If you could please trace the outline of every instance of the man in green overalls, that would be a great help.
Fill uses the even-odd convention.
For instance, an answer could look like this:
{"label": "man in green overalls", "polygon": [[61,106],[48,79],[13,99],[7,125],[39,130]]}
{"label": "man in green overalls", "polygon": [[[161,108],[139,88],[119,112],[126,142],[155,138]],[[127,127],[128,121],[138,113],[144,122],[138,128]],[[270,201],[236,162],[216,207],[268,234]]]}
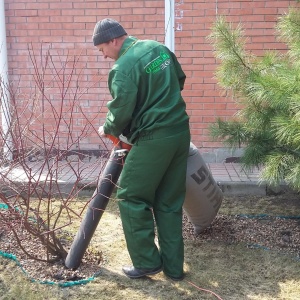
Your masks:
{"label": "man in green overalls", "polygon": [[[104,125],[99,127],[99,133],[103,138],[108,134],[117,137],[124,135],[133,146],[126,159],[120,178],[119,188],[117,194],[121,218],[127,245],[133,266],[124,266],[123,271],[129,278],[137,278],[155,274],[163,270],[166,276],[174,280],[183,280],[184,246],[182,232],[182,207],[185,196],[185,191],[187,160],[190,142],[189,118],[186,112],[186,106],[181,94],[186,77],[174,54],[163,44],[150,40],[140,40],[128,35],[122,26],[116,21],[112,19],[104,19],[96,24],[93,35],[93,43],[103,54],[104,58],[112,58],[115,62],[109,74],[108,84],[112,99],[107,103],[108,111]],[[155,242],[155,223],[157,228],[158,246]]]}

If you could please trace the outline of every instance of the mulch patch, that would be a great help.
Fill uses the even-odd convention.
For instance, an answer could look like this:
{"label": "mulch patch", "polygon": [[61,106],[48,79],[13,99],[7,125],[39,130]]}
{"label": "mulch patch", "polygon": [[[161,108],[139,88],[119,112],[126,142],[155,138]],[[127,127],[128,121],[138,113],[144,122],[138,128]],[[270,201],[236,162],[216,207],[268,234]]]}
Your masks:
{"label": "mulch patch", "polygon": [[[217,215],[210,227],[205,229],[201,234],[197,235],[194,234],[193,226],[184,214],[183,223],[183,235],[185,240],[212,241],[218,241],[227,244],[244,243],[249,248],[262,248],[268,250],[278,251],[289,254],[300,260],[300,219],[287,219],[275,217],[259,218],[250,218],[239,216]],[[0,250],[4,253],[9,253],[14,254],[25,272],[32,279],[43,282],[47,281],[52,283],[77,282],[89,279],[101,272],[101,268],[106,262],[104,253],[91,249],[87,249],[80,266],[77,270],[70,270],[65,267],[62,259],[58,260],[53,263],[49,263],[32,259],[22,251],[17,242],[15,237],[3,223],[2,225],[0,220]],[[38,239],[34,238],[26,231],[18,228],[18,235],[24,248],[32,255],[36,256],[41,259],[45,259],[46,255],[45,248]],[[66,250],[69,248],[74,238],[66,232],[61,232],[61,240]]]}

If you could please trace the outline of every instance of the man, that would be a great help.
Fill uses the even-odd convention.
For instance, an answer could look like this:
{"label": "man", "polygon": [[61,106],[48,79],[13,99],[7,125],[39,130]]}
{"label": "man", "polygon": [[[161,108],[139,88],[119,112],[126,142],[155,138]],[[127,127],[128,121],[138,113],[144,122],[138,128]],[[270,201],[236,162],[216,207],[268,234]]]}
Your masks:
{"label": "man", "polygon": [[[182,207],[185,196],[185,190],[187,159],[190,141],[189,120],[181,94],[186,77],[174,54],[165,46],[155,41],[147,40],[141,40],[128,36],[123,27],[116,21],[112,19],[104,19],[96,24],[93,35],[93,43],[103,54],[104,58],[112,58],[115,62],[108,76],[108,84],[112,99],[107,103],[108,111],[104,125],[99,127],[99,133],[103,138],[108,134],[117,137],[124,135],[133,146],[126,159],[120,178],[119,188],[117,194],[121,218],[128,249],[133,265],[123,267],[123,272],[130,278],[138,278],[158,273],[163,270],[166,276],[174,280],[183,280],[184,249],[182,233]],[[159,247],[155,242],[155,224],[156,224]]]}

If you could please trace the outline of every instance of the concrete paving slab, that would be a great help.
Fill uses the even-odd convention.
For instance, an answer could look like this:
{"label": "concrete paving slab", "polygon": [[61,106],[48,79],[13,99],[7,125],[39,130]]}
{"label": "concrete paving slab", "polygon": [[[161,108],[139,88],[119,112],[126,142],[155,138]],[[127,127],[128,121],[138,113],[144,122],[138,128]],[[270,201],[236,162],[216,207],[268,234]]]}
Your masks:
{"label": "concrete paving slab", "polygon": [[[27,167],[33,175],[34,174],[34,180],[40,180],[48,181],[51,177],[61,190],[66,194],[70,192],[76,181],[82,190],[80,194],[91,195],[96,187],[98,179],[105,165],[105,161],[101,160],[89,162],[62,162],[51,170],[51,166],[46,167],[39,163],[33,163]],[[208,163],[207,165],[214,179],[218,184],[225,195],[265,195],[268,193],[280,193],[286,191],[287,187],[283,183],[280,187],[273,188],[264,183],[259,183],[259,169],[254,169],[250,172],[246,172],[239,163]],[[2,177],[5,175],[10,180],[21,183],[28,181],[28,170],[24,171],[20,166],[17,166],[8,172],[8,170],[3,168],[0,170]],[[0,188],[1,186],[1,176],[0,178]]]}

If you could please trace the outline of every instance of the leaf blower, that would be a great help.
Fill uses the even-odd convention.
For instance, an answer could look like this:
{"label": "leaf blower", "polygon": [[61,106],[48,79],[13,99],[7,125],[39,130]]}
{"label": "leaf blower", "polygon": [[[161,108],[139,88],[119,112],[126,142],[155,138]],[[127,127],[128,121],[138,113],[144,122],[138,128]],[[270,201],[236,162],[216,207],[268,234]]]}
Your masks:
{"label": "leaf blower", "polygon": [[65,266],[70,269],[76,269],[80,266],[81,261],[95,231],[117,182],[122,170],[125,158],[131,147],[131,145],[113,136],[107,135],[108,138],[112,141],[114,146],[110,155],[109,159],[101,176],[98,181],[97,186],[93,194],[85,215],[65,260]]}
{"label": "leaf blower", "polygon": [[[86,213],[65,261],[65,267],[72,269],[77,269],[93,235],[121,173],[126,156],[132,146],[118,138],[108,136],[113,141],[114,146],[108,162],[98,183],[98,186],[94,193]],[[183,208],[189,220],[194,226],[195,234],[199,234],[210,225],[217,214],[223,199],[223,193],[213,178],[202,157],[196,146],[191,143],[187,163],[186,188],[186,195]]]}

